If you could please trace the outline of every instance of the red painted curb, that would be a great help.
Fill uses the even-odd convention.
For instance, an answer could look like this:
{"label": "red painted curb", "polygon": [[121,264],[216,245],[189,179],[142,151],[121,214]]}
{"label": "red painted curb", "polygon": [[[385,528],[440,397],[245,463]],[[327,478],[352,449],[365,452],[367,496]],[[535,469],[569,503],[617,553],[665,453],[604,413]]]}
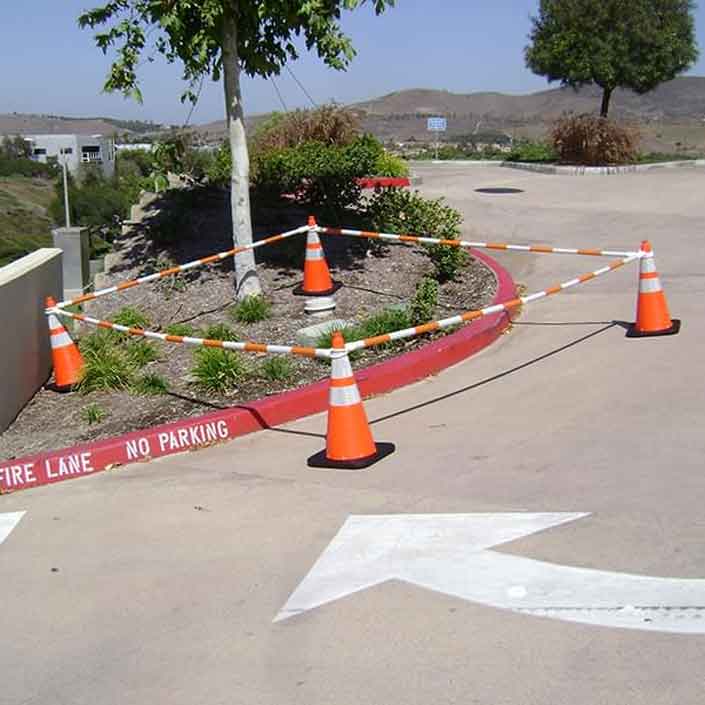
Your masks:
{"label": "red painted curb", "polygon": [[410,180],[406,177],[367,177],[365,178],[358,178],[357,181],[361,188],[365,189],[399,187],[410,187]]}
{"label": "red painted curb", "polygon": [[[151,459],[211,445],[326,410],[328,399],[328,379],[279,395],[196,417],[129,433],[121,436],[11,460],[0,462],[0,494],[62,481],[91,474],[120,465]],[[362,395],[367,397],[396,389],[438,372],[472,355],[490,344],[499,337],[509,324],[509,314],[502,312],[480,319],[452,334],[437,340],[416,350],[356,372],[356,378]],[[495,303],[513,298],[516,286],[508,272],[487,255],[474,251],[474,255],[492,269],[498,281]]]}

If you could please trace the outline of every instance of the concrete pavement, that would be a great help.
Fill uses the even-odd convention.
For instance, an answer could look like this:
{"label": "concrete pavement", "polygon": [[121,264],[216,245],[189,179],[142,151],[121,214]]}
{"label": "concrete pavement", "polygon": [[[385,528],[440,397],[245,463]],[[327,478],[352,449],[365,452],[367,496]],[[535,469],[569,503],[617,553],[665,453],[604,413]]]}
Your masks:
{"label": "concrete pavement", "polygon": [[[444,195],[466,215],[466,235],[489,240],[635,249],[642,238],[651,239],[672,313],[684,321],[679,337],[628,341],[619,322],[633,320],[637,277],[635,265],[526,309],[510,333],[483,353],[435,378],[366,403],[376,439],[396,442],[397,453],[365,473],[309,471],[304,459],[323,446],[323,415],[210,449],[0,498],[0,512],[28,511],[0,549],[0,576],[3,592],[0,703],[121,703],[402,704],[696,703],[701,697],[705,637],[609,629],[501,611],[396,582],[385,583],[275,625],[271,621],[350,515],[499,512],[590,512],[590,517],[503,545],[499,551],[565,565],[667,577],[705,578],[702,360],[705,352],[702,195],[705,171],[686,170],[608,177],[556,177],[491,168],[443,166],[421,167],[425,195]],[[586,257],[501,254],[497,257],[530,292],[598,267],[598,260]],[[523,189],[519,194],[478,194],[474,189],[500,186]]]}

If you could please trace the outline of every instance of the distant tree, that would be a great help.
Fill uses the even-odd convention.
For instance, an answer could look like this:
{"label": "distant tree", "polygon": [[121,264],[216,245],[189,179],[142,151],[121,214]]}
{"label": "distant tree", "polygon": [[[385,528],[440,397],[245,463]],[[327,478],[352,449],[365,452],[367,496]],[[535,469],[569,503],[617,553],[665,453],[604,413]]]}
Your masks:
{"label": "distant tree", "polygon": [[13,160],[18,159],[26,159],[30,157],[32,153],[31,144],[24,139],[20,134],[13,137],[0,138],[0,153],[4,158]]}
{"label": "distant tree", "polygon": [[[111,67],[105,86],[106,91],[119,91],[141,100],[137,74],[141,56],[150,40],[154,39],[154,50],[171,63],[178,60],[183,64],[183,77],[189,84],[181,99],[196,102],[198,95],[197,85],[208,75],[215,81],[223,79],[230,146],[232,159],[231,200],[234,242],[236,246],[252,243],[252,232],[249,193],[249,162],[244,123],[240,81],[241,71],[251,76],[267,77],[278,74],[288,60],[297,58],[296,37],[303,36],[307,50],[315,49],[322,60],[333,69],[345,69],[355,53],[350,40],[341,30],[339,22],[342,10],[354,10],[368,0],[268,0],[264,2],[229,0],[113,0],[86,12],[77,19],[81,27],[108,27],[95,35],[96,45],[105,52],[117,45],[117,57]],[[240,298],[261,292],[252,250],[235,257],[236,292]],[[369,0],[378,15],[396,0]]]}
{"label": "distant tree", "polygon": [[699,58],[694,32],[694,2],[690,0],[540,0],[538,16],[532,18],[531,44],[525,50],[526,65],[535,73],[574,88],[593,83],[602,88],[601,117],[607,117],[612,92],[618,87],[630,89],[640,94],[651,91],[661,83],[672,79],[690,67]]}

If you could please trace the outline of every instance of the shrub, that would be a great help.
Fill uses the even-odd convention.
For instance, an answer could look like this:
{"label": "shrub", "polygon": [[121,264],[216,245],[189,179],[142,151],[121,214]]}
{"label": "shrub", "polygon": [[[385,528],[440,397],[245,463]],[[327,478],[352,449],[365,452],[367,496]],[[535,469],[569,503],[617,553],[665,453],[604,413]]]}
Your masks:
{"label": "shrub", "polygon": [[152,172],[155,167],[154,158],[151,153],[143,149],[123,149],[118,152],[116,156],[116,170],[120,178],[131,176],[139,178],[148,177]]}
{"label": "shrub", "polygon": [[[105,179],[101,172],[93,170],[84,170],[82,179],[78,182],[69,175],[69,198],[71,222],[78,225],[88,227],[94,230],[111,226],[115,221],[126,217],[130,204],[127,194],[119,189],[118,181]],[[62,223],[64,219],[64,200],[62,179],[57,179],[54,198],[48,207],[48,214],[55,223]]]}
{"label": "shrub", "polygon": [[698,156],[680,153],[649,152],[650,153],[640,153],[638,156],[638,162],[647,164],[652,163],[694,160],[698,159]]}
{"label": "shrub", "polygon": [[590,166],[627,164],[635,162],[638,157],[639,134],[636,128],[621,125],[609,119],[590,115],[561,117],[551,128],[551,136],[553,144],[561,162]]}
{"label": "shrub", "polygon": [[309,142],[318,142],[328,145],[348,145],[354,140],[359,130],[358,122],[355,114],[343,107],[334,105],[324,105],[312,110],[298,110],[285,114],[275,113],[256,130],[253,142],[254,149],[265,152],[299,146]]}
{"label": "shrub", "polygon": [[242,356],[238,353],[220,348],[199,348],[193,355],[194,363],[191,372],[197,387],[206,392],[224,394],[233,391],[240,380],[245,376],[247,371]]}
{"label": "shrub", "polygon": [[404,307],[394,307],[382,311],[365,318],[357,327],[358,336],[356,339],[371,337],[410,327],[411,321],[408,310]]}
{"label": "shrub", "polygon": [[[356,323],[347,326],[341,331],[346,341],[349,342],[380,335],[411,327],[412,324],[410,314],[406,307],[393,307],[367,317]],[[323,348],[331,348],[334,329],[322,334],[316,341],[316,347]]]}
{"label": "shrub", "polygon": [[[53,247],[52,240],[50,235],[42,233],[33,233],[21,234],[10,236],[0,231],[0,267],[1,267],[42,247]],[[0,228],[9,221],[11,225],[16,225],[18,231],[28,226],[31,216],[28,212],[19,211],[15,214],[11,213],[4,217],[0,212]],[[39,228],[48,228],[49,224],[37,217]]]}
{"label": "shrub", "polygon": [[202,337],[213,340],[228,341],[232,341],[237,340],[238,335],[236,331],[231,328],[226,324],[220,323],[212,324],[203,329]]}
{"label": "shrub", "polygon": [[267,319],[271,313],[271,304],[261,295],[251,295],[246,297],[233,306],[229,308],[229,314],[237,321],[243,323],[255,323]]}
{"label": "shrub", "polygon": [[116,315],[112,319],[113,322],[128,327],[143,329],[148,328],[150,324],[150,320],[138,308],[127,306],[120,309]]}
{"label": "shrub", "polygon": [[383,153],[379,155],[376,161],[374,172],[374,176],[397,177],[405,177],[409,175],[409,170],[407,162],[401,158],[384,151]]}
{"label": "shrub", "polygon": [[107,414],[101,407],[96,404],[89,404],[82,408],[80,413],[83,421],[90,425],[101,422],[105,418]]}
{"label": "shrub", "polygon": [[288,358],[281,356],[270,356],[261,364],[259,372],[264,379],[271,381],[286,381],[291,379],[294,375],[294,369],[291,362]]}
{"label": "shrub", "polygon": [[190,324],[182,323],[174,323],[167,326],[165,330],[168,335],[179,336],[192,336],[194,333],[194,328]]}
{"label": "shrub", "polygon": [[87,335],[82,336],[78,341],[80,352],[85,356],[89,353],[101,354],[106,348],[115,347],[119,339],[118,334],[111,330],[99,329]]}
{"label": "shrub", "polygon": [[144,339],[135,339],[126,343],[125,348],[125,353],[130,363],[136,368],[141,368],[145,366],[149,363],[158,359],[159,355],[155,345]]}
{"label": "shrub", "polygon": [[409,309],[409,314],[413,325],[419,325],[433,320],[433,316],[438,303],[439,286],[437,280],[429,277],[423,277],[417,286],[414,298],[411,303]]}
{"label": "shrub", "polygon": [[22,136],[18,134],[13,137],[7,136],[0,139],[0,159],[15,159],[24,158],[29,159],[32,154],[32,147],[31,142],[26,141]]}
{"label": "shrub", "polygon": [[[367,218],[374,229],[395,233],[407,233],[452,240],[459,239],[462,217],[459,211],[444,204],[443,199],[426,199],[418,193],[403,189],[384,189],[374,195],[367,206]],[[468,258],[467,253],[460,248],[443,245],[429,245],[427,252],[434,266],[434,276],[441,282],[453,279],[461,268],[467,264]]]}
{"label": "shrub", "polygon": [[50,178],[56,176],[59,170],[56,164],[36,162],[28,158],[21,157],[15,158],[8,158],[0,155],[0,177],[15,176],[22,176],[35,178],[38,177]]}
{"label": "shrub", "polygon": [[544,142],[535,142],[528,140],[519,140],[514,142],[511,151],[505,155],[506,161],[538,163],[545,162],[554,162],[558,157],[555,149],[551,144]]}
{"label": "shrub", "polygon": [[84,393],[101,390],[124,390],[130,387],[133,380],[135,369],[122,347],[116,343],[115,338],[106,334],[102,331],[97,331],[81,341],[81,350],[83,354],[85,365],[83,376],[77,388]]}
{"label": "shrub", "polygon": [[230,184],[232,176],[232,160],[229,142],[226,139],[218,148],[215,152],[211,161],[206,170],[205,174],[210,184],[222,187],[226,187]]}
{"label": "shrub", "polygon": [[454,280],[462,268],[467,265],[469,258],[467,252],[460,247],[456,247],[447,245],[433,245],[427,247],[429,256],[433,263],[434,267],[434,276],[437,281],[441,283]]}
{"label": "shrub", "polygon": [[[158,355],[153,345],[145,339],[136,339],[128,334],[110,330],[110,334],[118,342],[122,344],[128,357],[136,366],[141,367],[150,362],[157,359]],[[138,308],[127,306],[119,310],[111,319],[114,323],[128,327],[144,330],[150,326],[150,320]]]}
{"label": "shrub", "polygon": [[[159,357],[156,347],[145,339],[133,339],[128,335],[112,330],[100,329],[80,339],[79,346],[85,362],[84,376],[78,386],[79,390],[85,393],[98,390],[125,390],[132,387],[138,370]],[[134,327],[144,327],[149,321],[136,309],[127,306],[114,317],[119,324]]]}
{"label": "shrub", "polygon": [[298,200],[316,209],[327,209],[329,215],[358,204],[362,192],[356,179],[374,174],[377,161],[384,150],[380,143],[373,136],[363,136],[344,146],[331,145],[320,142],[308,142],[296,147],[289,147],[272,151],[257,158],[255,185],[260,194],[266,197],[278,197],[283,193],[295,193]]}
{"label": "shrub", "polygon": [[146,396],[153,396],[165,394],[168,390],[168,382],[161,376],[154,373],[147,373],[135,380],[132,387],[132,391],[138,394]]}
{"label": "shrub", "polygon": [[[200,180],[210,168],[213,157],[210,152],[199,148],[194,142],[192,134],[184,132],[179,134],[172,133],[164,139],[155,143],[151,154],[153,165],[150,175],[155,179],[166,176],[169,172],[180,174],[185,174],[196,180]],[[168,179],[164,187],[168,187]]]}

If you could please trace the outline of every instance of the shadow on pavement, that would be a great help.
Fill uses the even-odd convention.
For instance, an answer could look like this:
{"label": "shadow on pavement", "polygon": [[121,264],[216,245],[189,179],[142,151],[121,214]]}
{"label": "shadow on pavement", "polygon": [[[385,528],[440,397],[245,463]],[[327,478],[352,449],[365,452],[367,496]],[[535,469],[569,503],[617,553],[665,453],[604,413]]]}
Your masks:
{"label": "shadow on pavement", "polygon": [[[602,321],[592,322],[583,322],[515,322],[514,325],[576,326],[585,325],[603,325],[603,327],[591,332],[553,350],[507,370],[454,391],[415,405],[369,421],[371,425],[398,417],[441,402],[447,399],[469,392],[522,370],[561,353],[608,331],[617,327],[628,328],[631,324],[621,321]],[[218,405],[201,399],[190,397],[173,392],[168,392],[169,395],[190,402],[219,410],[240,408],[247,411],[255,417],[260,425],[265,429],[272,432],[300,436],[325,439],[325,434],[314,433],[271,426],[254,407],[244,404],[237,404],[232,406]]]}
{"label": "shadow on pavement", "polygon": [[589,326],[617,324],[621,325],[621,322],[615,321],[571,321],[549,322],[515,321],[511,325],[518,326],[561,326],[565,327],[580,326]]}
{"label": "shadow on pavement", "polygon": [[[515,373],[561,353],[621,325],[621,322],[612,321],[608,323],[601,328],[546,353],[514,367],[454,391],[421,403],[375,419],[370,421],[371,425],[386,421],[432,405],[476,389]],[[580,324],[566,324],[570,325],[582,325]]]}

